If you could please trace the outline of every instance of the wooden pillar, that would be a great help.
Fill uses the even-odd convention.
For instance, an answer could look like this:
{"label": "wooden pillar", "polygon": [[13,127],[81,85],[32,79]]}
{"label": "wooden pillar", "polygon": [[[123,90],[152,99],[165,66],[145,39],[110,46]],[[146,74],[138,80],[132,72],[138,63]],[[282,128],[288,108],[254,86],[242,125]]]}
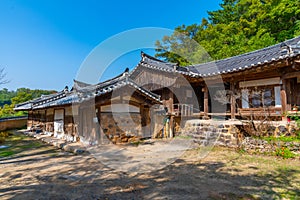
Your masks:
{"label": "wooden pillar", "polygon": [[168,106],[167,106],[168,108],[169,120],[166,125],[165,128],[165,137],[172,137],[173,135],[173,125],[172,120],[173,120],[172,116],[174,112],[174,95],[172,91],[170,90],[169,89],[168,100],[168,104],[167,102]]}
{"label": "wooden pillar", "polygon": [[91,116],[90,120],[91,130],[91,134],[93,141],[93,142],[97,142],[99,141],[98,128],[97,129],[98,122],[96,114],[96,110],[95,106],[92,106],[90,110],[90,116]]}
{"label": "wooden pillar", "polygon": [[83,122],[84,118],[83,113],[83,109],[84,108],[80,107],[78,109],[79,120],[78,127],[78,136],[83,136],[84,130],[84,120]]}
{"label": "wooden pillar", "polygon": [[285,113],[287,110],[287,101],[286,86],[286,80],[283,80],[283,87],[282,85],[280,93],[281,101],[281,109],[282,113]]}
{"label": "wooden pillar", "polygon": [[97,114],[98,123],[97,130],[97,134],[99,134],[99,142],[100,144],[104,144],[104,135],[101,125],[101,106],[98,106],[97,108],[98,110],[96,114]]}
{"label": "wooden pillar", "polygon": [[231,98],[231,119],[235,119],[236,107],[236,99],[234,93],[235,95],[235,84],[234,82],[230,82]]}
{"label": "wooden pillar", "polygon": [[43,132],[47,131],[47,109],[45,109],[44,115],[43,119],[44,117],[43,122],[44,120],[43,127]]}
{"label": "wooden pillar", "polygon": [[208,89],[206,85],[205,86],[203,89],[204,91],[204,112],[205,116],[208,116],[209,108],[209,98]]}
{"label": "wooden pillar", "polygon": [[170,89],[169,94],[169,99],[168,102],[169,106],[168,110],[169,108],[169,113],[171,113],[171,115],[174,111],[174,105],[173,107],[174,101],[174,95],[172,91]]}
{"label": "wooden pillar", "polygon": [[291,106],[292,106],[291,104],[292,100],[293,96],[292,98],[291,85],[291,80],[289,79],[285,79],[283,83],[285,84],[285,85],[284,89],[285,87],[286,97],[286,110],[291,110]]}
{"label": "wooden pillar", "polygon": [[33,124],[33,111],[28,111],[28,115],[27,126],[27,130],[30,130]]}
{"label": "wooden pillar", "polygon": [[169,137],[172,138],[173,138],[174,134],[173,132],[174,126],[174,122],[173,124],[174,119],[174,115],[173,114],[170,116],[169,129]]}

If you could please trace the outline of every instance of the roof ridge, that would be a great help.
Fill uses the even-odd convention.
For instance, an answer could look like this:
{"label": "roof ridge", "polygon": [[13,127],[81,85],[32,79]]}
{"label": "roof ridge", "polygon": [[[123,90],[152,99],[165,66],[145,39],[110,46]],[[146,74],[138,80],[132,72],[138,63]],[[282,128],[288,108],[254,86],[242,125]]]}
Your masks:
{"label": "roof ridge", "polygon": [[141,56],[143,61],[143,58],[149,58],[149,59],[164,63],[168,63],[164,61],[156,58],[150,55],[145,53],[146,52],[141,51]]}
{"label": "roof ridge", "polygon": [[81,81],[74,79],[72,80],[74,81],[72,82],[81,84],[86,85],[91,85],[91,84]]}
{"label": "roof ridge", "polygon": [[267,50],[273,48],[277,46],[279,46],[284,43],[292,41],[297,39],[300,38],[300,36],[297,36],[297,37],[289,39],[279,43],[269,46],[259,49],[252,51],[237,55],[230,57],[229,57],[222,59],[212,61],[208,62],[202,63],[191,65],[185,66],[188,67],[193,67],[207,64],[214,63],[222,61],[224,61],[240,57],[249,55],[262,51]]}
{"label": "roof ridge", "polygon": [[176,65],[178,65],[178,63],[166,62],[168,61],[161,60],[155,57],[145,53],[146,52],[141,51],[141,55],[142,59],[143,62],[143,58],[147,58],[152,60],[155,61],[165,64]]}
{"label": "roof ridge", "polygon": [[79,87],[79,91],[80,89],[85,90],[93,89],[94,88],[95,90],[100,87],[103,87],[107,85],[111,84],[111,82],[115,81],[119,81],[125,77],[126,76],[128,76],[128,70],[130,69],[126,68],[122,73],[114,77],[109,79],[102,82],[101,82],[94,84],[90,84],[84,87]]}

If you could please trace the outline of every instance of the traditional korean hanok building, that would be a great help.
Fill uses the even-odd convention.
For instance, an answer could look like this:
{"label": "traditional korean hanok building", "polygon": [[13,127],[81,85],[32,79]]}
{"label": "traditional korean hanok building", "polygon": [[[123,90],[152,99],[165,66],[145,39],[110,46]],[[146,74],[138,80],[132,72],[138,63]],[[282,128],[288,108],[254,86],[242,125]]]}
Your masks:
{"label": "traditional korean hanok building", "polygon": [[67,87],[62,91],[54,94],[44,95],[39,98],[22,103],[15,106],[14,111],[28,111],[28,118],[27,125],[28,129],[31,129],[37,131],[42,131],[48,134],[53,134],[55,137],[67,139],[69,141],[76,141],[77,130],[77,126],[74,122],[74,115],[72,109],[72,104],[80,101],[79,100],[77,94],[70,92]]}
{"label": "traditional korean hanok building", "polygon": [[[142,59],[135,69],[131,73],[130,77],[140,85],[162,96],[163,104],[167,106],[171,114],[180,115],[188,115],[191,117],[218,117],[222,116],[226,119],[231,118],[246,118],[250,116],[267,116],[276,119],[281,119],[281,115],[300,105],[300,36],[296,38],[259,50],[225,59],[212,62],[189,66],[184,68],[171,63],[167,63],[142,53]],[[178,79],[184,79],[186,84],[182,84]],[[196,98],[198,102],[194,102]]]}
{"label": "traditional korean hanok building", "polygon": [[129,78],[127,70],[124,73],[114,78],[95,85],[85,85],[79,84],[76,80],[72,90],[80,96],[81,102],[78,106],[78,111],[79,115],[76,121],[78,125],[78,131],[82,141],[88,142],[93,141],[104,142],[107,138],[114,143],[118,143],[131,141],[137,138],[141,138],[150,137],[155,131],[155,124],[151,123],[151,109],[157,108],[161,103],[160,96],[140,86]]}
{"label": "traditional korean hanok building", "polygon": [[40,124],[44,131],[51,132],[58,136],[62,135],[73,140],[79,139],[84,142],[93,143],[103,142],[106,137],[115,143],[126,142],[135,137],[145,137],[156,136],[159,129],[155,129],[156,120],[153,111],[160,103],[166,112],[164,134],[172,137],[174,128],[187,119],[201,119],[216,118],[229,119],[255,117],[261,116],[276,119],[281,119],[282,114],[287,112],[300,105],[300,36],[296,38],[265,48],[256,51],[213,62],[183,67],[173,63],[168,63],[157,59],[144,53],[141,54],[141,60],[131,72],[126,72],[110,80],[93,85],[76,81],[71,91],[65,90],[56,94],[42,97],[16,106],[15,110],[27,110],[29,113],[28,128]]}
{"label": "traditional korean hanok building", "polygon": [[150,120],[151,114],[150,108],[156,108],[161,105],[160,96],[139,86],[132,80],[128,76],[128,72],[125,72],[120,75],[112,79],[93,85],[74,80],[74,86],[70,92],[66,89],[58,93],[41,97],[15,106],[15,111],[28,111],[28,129],[42,131],[58,138],[62,138],[71,141],[80,141],[90,144],[96,144],[106,142],[109,140],[115,143],[133,141],[139,138],[151,137],[153,131],[157,129]]}

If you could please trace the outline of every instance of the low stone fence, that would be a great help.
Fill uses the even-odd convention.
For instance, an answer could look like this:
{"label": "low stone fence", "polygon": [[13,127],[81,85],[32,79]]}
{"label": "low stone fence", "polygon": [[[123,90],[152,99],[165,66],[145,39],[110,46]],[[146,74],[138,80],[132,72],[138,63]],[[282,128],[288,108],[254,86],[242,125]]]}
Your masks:
{"label": "low stone fence", "polygon": [[192,137],[195,143],[197,143],[203,146],[213,145],[217,145],[231,147],[237,147],[241,139],[242,141],[242,136],[239,128],[242,124],[238,121],[226,121],[204,120],[200,120],[196,119],[194,120],[190,120],[186,121],[184,128],[181,130],[181,134],[185,136]]}
{"label": "low stone fence", "polygon": [[249,132],[250,134],[251,135],[255,135],[255,131],[257,134],[256,136],[275,136],[275,137],[279,136],[283,136],[283,135],[287,136],[291,135],[295,135],[299,128],[297,128],[295,121],[290,122],[290,123],[283,121],[267,121],[263,122],[259,121],[253,121],[253,125],[255,126],[256,130],[254,131],[249,122],[250,121],[242,121],[243,125],[242,129],[243,128],[245,132]]}
{"label": "low stone fence", "polygon": [[[274,152],[278,148],[283,147],[287,147],[292,151],[299,152],[300,144],[296,142],[280,142],[276,141],[267,143],[267,141],[256,139],[252,137],[245,137],[243,132],[246,126],[243,122],[235,120],[220,121],[212,120],[206,120],[194,119],[192,120],[187,120],[184,126],[181,130],[181,135],[186,136],[193,138],[194,142],[199,144],[202,146],[214,145],[232,147],[241,147],[248,151],[260,151],[261,153],[268,152]],[[272,125],[256,127],[262,135],[260,136],[274,136],[293,135],[297,131],[297,127],[293,124],[282,124],[282,122],[274,122]]]}
{"label": "low stone fence", "polygon": [[27,122],[27,116],[23,117],[16,117],[4,118],[0,119],[0,131],[3,131],[11,129],[16,129],[21,128],[26,126]]}
{"label": "low stone fence", "polygon": [[246,151],[252,153],[274,153],[279,148],[283,148],[281,147],[287,148],[295,153],[300,153],[300,143],[298,142],[293,142],[273,141],[268,141],[260,139],[250,137],[246,137],[243,141],[241,145],[241,149],[242,148]]}

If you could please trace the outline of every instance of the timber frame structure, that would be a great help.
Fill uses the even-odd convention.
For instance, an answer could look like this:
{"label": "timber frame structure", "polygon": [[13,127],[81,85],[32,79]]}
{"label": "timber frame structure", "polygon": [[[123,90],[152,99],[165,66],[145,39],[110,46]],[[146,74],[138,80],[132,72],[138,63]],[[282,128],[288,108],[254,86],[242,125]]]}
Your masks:
{"label": "timber frame structure", "polygon": [[[226,119],[234,119],[238,118],[245,119],[255,116],[267,116],[277,120],[281,119],[282,115],[292,110],[296,110],[300,103],[300,36],[263,49],[225,59],[212,62],[182,67],[175,64],[162,61],[142,52],[140,61],[132,71],[127,70],[120,75],[110,80],[93,85],[74,80],[73,88],[69,92],[67,88],[60,92],[17,105],[14,110],[28,110],[28,128],[39,125],[43,131],[51,133],[58,137],[63,137],[72,141],[80,140],[91,143],[103,142],[103,136],[116,143],[121,142],[127,142],[134,137],[151,137],[161,130],[155,124],[155,111],[161,104],[168,123],[168,136],[172,136],[175,125],[183,119],[201,118],[205,119],[222,117]],[[128,117],[132,119],[133,124],[127,123]],[[116,113],[113,107],[118,108]],[[122,105],[127,105],[126,109]]]}

